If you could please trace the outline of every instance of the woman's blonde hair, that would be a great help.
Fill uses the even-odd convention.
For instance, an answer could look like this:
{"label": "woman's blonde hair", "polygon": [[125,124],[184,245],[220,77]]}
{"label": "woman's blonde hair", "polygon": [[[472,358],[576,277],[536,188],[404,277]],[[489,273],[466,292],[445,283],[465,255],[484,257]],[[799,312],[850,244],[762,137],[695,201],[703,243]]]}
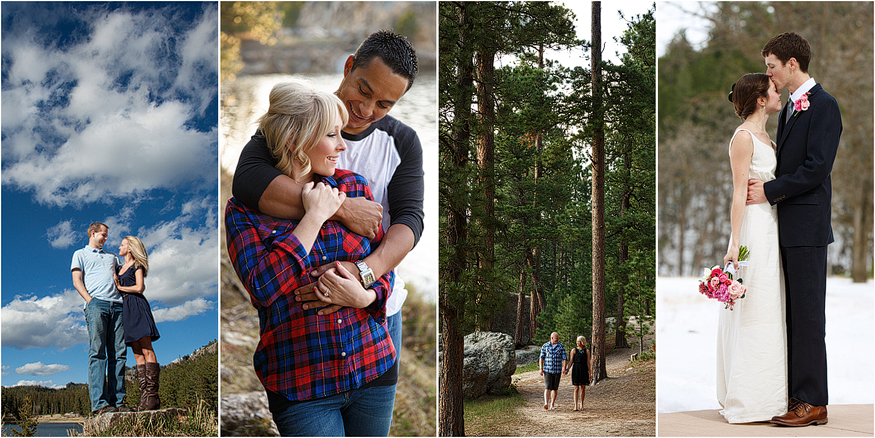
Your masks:
{"label": "woman's blonde hair", "polygon": [[[283,82],[275,85],[270,92],[268,112],[259,119],[259,128],[265,137],[267,144],[273,155],[278,161],[276,168],[296,180],[310,172],[311,166],[309,158],[306,154],[319,140],[334,128],[334,120],[339,117],[344,127],[348,120],[348,113],[340,99],[333,94],[315,90],[301,83],[295,82]],[[301,165],[300,171],[294,175],[293,161],[298,161]]]}
{"label": "woman's blonde hair", "polygon": [[148,273],[148,256],[143,243],[139,238],[132,236],[127,236],[123,239],[128,242],[128,249],[135,261],[135,266],[142,266],[144,270],[143,276],[146,277]]}
{"label": "woman's blonde hair", "polygon": [[576,339],[577,342],[581,342],[585,348],[586,346],[587,348],[587,342],[585,337],[583,336],[578,336]]}

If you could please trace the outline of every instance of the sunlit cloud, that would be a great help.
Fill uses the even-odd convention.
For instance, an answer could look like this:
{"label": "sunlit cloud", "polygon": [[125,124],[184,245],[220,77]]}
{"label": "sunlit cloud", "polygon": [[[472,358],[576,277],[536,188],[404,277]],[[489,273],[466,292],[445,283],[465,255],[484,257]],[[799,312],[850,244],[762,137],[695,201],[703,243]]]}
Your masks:
{"label": "sunlit cloud", "polygon": [[[217,134],[214,128],[206,132],[196,129],[191,122],[201,116],[215,99],[216,52],[215,37],[217,14],[214,7],[205,9],[201,20],[169,45],[167,35],[176,32],[172,8],[135,13],[70,10],[92,25],[90,37],[61,48],[41,40],[25,21],[18,22],[13,16],[3,34],[4,82],[2,108],[4,183],[29,192],[42,204],[60,206],[107,202],[146,196],[152,189],[172,189],[182,184],[208,185],[215,181]],[[63,245],[63,239],[52,244]]]}
{"label": "sunlit cloud", "polygon": [[20,380],[12,387],[21,386],[41,386],[50,388],[59,389],[64,387],[64,385],[60,385],[56,384],[51,380],[44,381],[26,380]]}
{"label": "sunlit cloud", "polygon": [[0,319],[2,319],[2,335],[3,345],[20,349],[39,348],[54,348],[65,349],[77,344],[88,342],[87,328],[84,323],[84,301],[75,290],[66,290],[62,293],[39,298],[33,296],[25,297],[17,296],[0,310]]}
{"label": "sunlit cloud", "polygon": [[152,310],[154,319],[156,323],[170,321],[168,322],[179,321],[188,318],[216,308],[216,303],[202,298],[198,298],[187,302],[182,305],[170,308],[156,308]]}
{"label": "sunlit cloud", "polygon": [[53,248],[60,249],[68,248],[80,241],[84,240],[85,230],[81,231],[76,231],[72,229],[72,220],[65,220],[48,229],[47,232],[48,241]]}
{"label": "sunlit cloud", "polygon": [[15,369],[16,374],[26,375],[45,376],[53,375],[65,371],[70,370],[70,366],[59,364],[44,364],[41,361],[33,363],[29,363]]}

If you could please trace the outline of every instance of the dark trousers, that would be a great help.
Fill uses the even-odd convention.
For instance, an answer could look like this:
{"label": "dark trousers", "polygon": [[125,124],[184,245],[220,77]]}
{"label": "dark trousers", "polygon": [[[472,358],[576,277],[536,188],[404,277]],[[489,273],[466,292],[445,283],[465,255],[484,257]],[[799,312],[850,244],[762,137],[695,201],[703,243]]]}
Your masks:
{"label": "dark trousers", "polygon": [[815,406],[824,406],[828,405],[826,348],[825,341],[825,306],[827,263],[827,246],[820,247],[781,247],[786,292],[786,315],[788,342],[788,381],[789,397],[800,400]]}

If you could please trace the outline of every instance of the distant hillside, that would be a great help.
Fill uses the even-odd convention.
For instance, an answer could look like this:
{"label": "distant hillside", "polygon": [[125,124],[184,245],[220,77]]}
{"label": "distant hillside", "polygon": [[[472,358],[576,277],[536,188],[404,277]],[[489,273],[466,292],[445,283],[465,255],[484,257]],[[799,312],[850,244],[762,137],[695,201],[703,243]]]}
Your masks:
{"label": "distant hillside", "polygon": [[[218,399],[218,361],[217,340],[213,341],[161,368],[159,395],[163,407],[197,408],[199,401],[203,401],[209,410],[217,413]],[[3,387],[0,397],[0,414],[4,420],[17,420],[19,407],[24,398],[31,397],[36,415],[45,415],[75,413],[85,417],[91,414],[91,407],[87,383],[76,383],[70,382],[63,388],[50,388],[42,386],[25,386]],[[126,405],[133,407],[139,405],[139,392],[135,369],[127,368],[125,373],[127,390]]]}

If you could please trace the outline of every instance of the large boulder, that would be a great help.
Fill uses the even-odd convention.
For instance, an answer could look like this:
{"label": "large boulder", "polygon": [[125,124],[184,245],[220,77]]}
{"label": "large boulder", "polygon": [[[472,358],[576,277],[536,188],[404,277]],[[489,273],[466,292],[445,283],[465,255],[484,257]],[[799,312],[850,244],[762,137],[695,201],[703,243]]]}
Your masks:
{"label": "large boulder", "polygon": [[464,362],[462,374],[462,389],[465,397],[471,399],[487,394],[500,394],[511,384],[512,376],[516,369],[516,363],[513,339],[509,334],[491,332],[474,332],[464,337]]}
{"label": "large boulder", "polygon": [[540,358],[540,354],[541,346],[528,346],[516,350],[516,358],[517,366],[523,366],[538,362]]}
{"label": "large boulder", "polygon": [[221,417],[221,436],[280,436],[272,419],[272,415],[269,410],[267,396],[263,390],[244,394],[233,394],[223,395],[221,399],[222,412]]}

